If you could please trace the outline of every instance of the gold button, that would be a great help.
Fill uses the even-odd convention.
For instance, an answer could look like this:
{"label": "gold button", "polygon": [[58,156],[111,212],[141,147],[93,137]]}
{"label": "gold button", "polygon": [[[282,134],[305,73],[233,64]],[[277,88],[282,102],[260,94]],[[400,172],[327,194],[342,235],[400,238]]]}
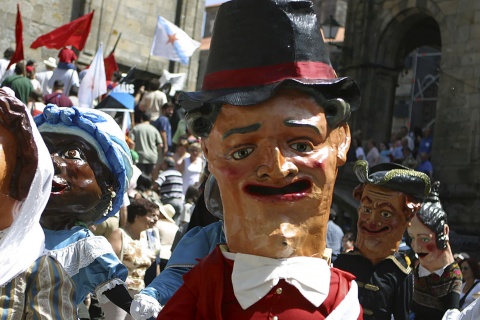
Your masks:
{"label": "gold button", "polygon": [[271,319],[276,320],[278,320],[278,318],[279,317],[275,316]]}
{"label": "gold button", "polygon": [[282,294],[283,291],[282,288],[277,288],[276,291],[277,294]]}

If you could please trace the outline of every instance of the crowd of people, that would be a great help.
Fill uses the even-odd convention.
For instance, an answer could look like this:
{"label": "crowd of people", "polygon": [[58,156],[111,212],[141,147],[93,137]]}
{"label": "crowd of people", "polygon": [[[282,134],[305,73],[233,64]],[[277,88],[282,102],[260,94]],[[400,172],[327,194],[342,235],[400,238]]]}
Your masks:
{"label": "crowd of people", "polygon": [[[428,165],[433,143],[429,127],[411,137],[406,126],[387,144],[367,139],[364,152],[360,138],[351,136],[348,119],[360,106],[360,89],[353,79],[337,76],[330,63],[313,7],[308,1],[258,0],[232,0],[219,6],[203,88],[197,92],[181,92],[172,98],[156,78],[135,93],[135,115],[128,132],[123,132],[113,116],[93,108],[81,108],[71,94],[81,81],[74,64],[78,57],[70,47],[62,48],[57,59],[50,57],[44,61],[45,71],[36,73],[36,62],[20,62],[6,70],[13,50],[7,49],[0,63],[0,204],[0,319],[223,319],[300,319],[471,320],[480,318],[480,264],[466,253],[452,254],[447,214],[441,203],[440,182],[433,180],[433,169]],[[359,202],[356,230],[345,230],[335,222],[338,209],[333,202],[333,192],[339,166],[354,160],[353,170],[359,181],[351,196]]]}
{"label": "crowd of people", "polygon": [[432,137],[431,126],[429,125],[422,129],[415,127],[411,133],[406,126],[401,126],[399,131],[391,135],[391,141],[379,142],[371,138],[363,144],[360,138],[356,137],[352,138],[352,147],[349,151],[348,160],[352,162],[359,160],[366,160],[370,166],[383,163],[397,163],[424,173],[433,179],[433,166],[431,162],[432,148],[433,141]]}

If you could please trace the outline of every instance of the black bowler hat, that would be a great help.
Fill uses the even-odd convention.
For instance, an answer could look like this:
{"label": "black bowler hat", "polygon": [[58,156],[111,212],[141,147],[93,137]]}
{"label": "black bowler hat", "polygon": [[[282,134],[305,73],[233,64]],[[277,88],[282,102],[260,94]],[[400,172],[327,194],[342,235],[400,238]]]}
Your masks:
{"label": "black bowler hat", "polygon": [[352,111],[358,109],[360,102],[360,92],[356,82],[346,77],[338,78],[329,60],[328,51],[325,46],[311,1],[303,0],[232,0],[221,5],[216,16],[210,50],[202,91],[196,92],[182,92],[179,96],[179,101],[187,112],[200,107],[204,104],[219,104],[248,105],[256,104],[266,100],[281,86],[304,86],[317,88],[327,99],[342,98],[349,104]]}
{"label": "black bowler hat", "polygon": [[384,163],[373,166],[370,169],[366,160],[358,160],[355,164],[353,169],[358,178],[361,183],[370,184],[401,192],[414,197],[418,200],[425,199],[429,194],[431,186],[430,178],[426,174],[395,163]]}

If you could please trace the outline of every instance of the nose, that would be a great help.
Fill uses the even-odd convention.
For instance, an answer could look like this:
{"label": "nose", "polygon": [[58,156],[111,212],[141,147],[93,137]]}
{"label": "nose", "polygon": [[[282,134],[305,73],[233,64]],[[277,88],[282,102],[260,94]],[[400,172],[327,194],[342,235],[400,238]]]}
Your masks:
{"label": "nose", "polygon": [[298,174],[298,167],[293,163],[289,157],[285,157],[281,152],[278,147],[269,147],[267,148],[263,148],[262,152],[262,156],[260,157],[261,163],[257,169],[257,177],[263,179],[269,178],[278,179],[283,179]]}
{"label": "nose", "polygon": [[63,164],[63,158],[58,155],[58,153],[52,153],[51,155],[52,163],[53,161],[54,173],[55,175],[61,172],[61,168]]}
{"label": "nose", "polygon": [[381,216],[374,211],[369,215],[367,217],[367,222],[369,226],[370,227],[368,228],[375,229],[382,227],[382,219],[379,217]]}
{"label": "nose", "polygon": [[419,252],[419,251],[421,248],[421,244],[420,239],[416,238],[418,239],[414,239],[411,243],[411,246],[414,252]]}

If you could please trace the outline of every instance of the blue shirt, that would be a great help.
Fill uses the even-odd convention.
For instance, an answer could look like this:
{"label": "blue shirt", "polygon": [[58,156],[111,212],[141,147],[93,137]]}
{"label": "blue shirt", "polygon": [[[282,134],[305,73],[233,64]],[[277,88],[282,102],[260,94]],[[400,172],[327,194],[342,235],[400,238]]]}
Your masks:
{"label": "blue shirt", "polygon": [[171,148],[172,144],[172,140],[171,125],[169,119],[165,116],[161,116],[156,120],[152,123],[158,130],[160,132],[165,131],[166,133],[167,138],[167,142],[169,149]]}

